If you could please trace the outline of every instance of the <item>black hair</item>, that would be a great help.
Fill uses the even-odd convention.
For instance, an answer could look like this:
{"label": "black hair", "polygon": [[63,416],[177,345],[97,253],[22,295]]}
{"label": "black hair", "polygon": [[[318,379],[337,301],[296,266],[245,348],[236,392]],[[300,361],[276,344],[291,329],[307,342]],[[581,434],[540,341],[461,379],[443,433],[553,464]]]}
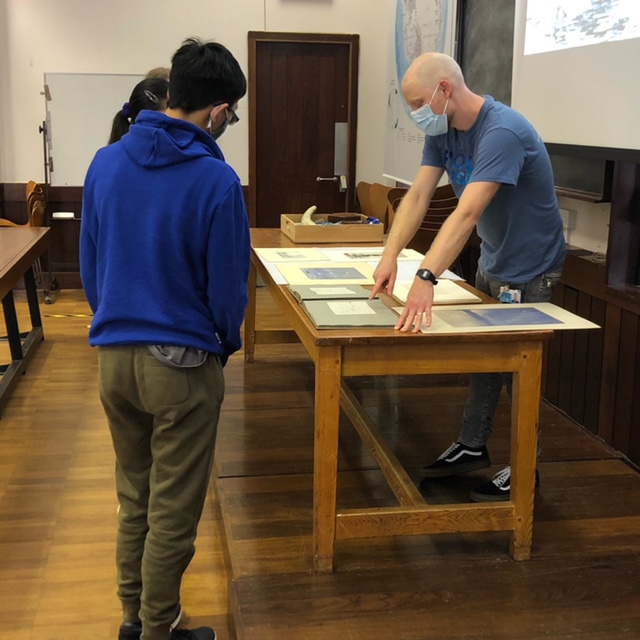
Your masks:
{"label": "black hair", "polygon": [[133,124],[139,113],[145,109],[158,111],[166,108],[166,104],[169,84],[166,79],[156,78],[145,78],[135,86],[128,101],[124,104],[122,109],[117,113],[113,120],[111,132],[108,143],[111,144],[121,139],[123,135],[127,133],[131,124]]}
{"label": "black hair", "polygon": [[233,106],[245,95],[247,88],[246,78],[234,56],[223,45],[213,42],[204,43],[196,38],[188,38],[173,56],[170,76],[169,109],[181,108],[187,114],[204,109],[210,106],[226,102]]}

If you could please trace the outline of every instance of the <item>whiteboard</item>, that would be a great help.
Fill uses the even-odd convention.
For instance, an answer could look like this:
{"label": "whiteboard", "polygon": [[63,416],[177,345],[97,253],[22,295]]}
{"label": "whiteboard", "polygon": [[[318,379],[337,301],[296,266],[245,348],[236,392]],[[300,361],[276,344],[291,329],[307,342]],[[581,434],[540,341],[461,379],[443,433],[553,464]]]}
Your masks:
{"label": "whiteboard", "polygon": [[114,116],[128,100],[135,85],[143,79],[144,75],[124,74],[44,73],[44,82],[48,92],[46,103],[47,135],[48,151],[53,164],[50,173],[50,184],[54,186],[82,186],[89,165],[98,149],[107,145]]}
{"label": "whiteboard", "polygon": [[388,21],[390,32],[387,56],[387,117],[385,136],[384,177],[411,185],[420,165],[425,137],[409,117],[410,110],[401,93],[402,77],[413,60],[421,54],[430,51],[436,51],[453,55],[456,20],[456,0],[388,0]]}

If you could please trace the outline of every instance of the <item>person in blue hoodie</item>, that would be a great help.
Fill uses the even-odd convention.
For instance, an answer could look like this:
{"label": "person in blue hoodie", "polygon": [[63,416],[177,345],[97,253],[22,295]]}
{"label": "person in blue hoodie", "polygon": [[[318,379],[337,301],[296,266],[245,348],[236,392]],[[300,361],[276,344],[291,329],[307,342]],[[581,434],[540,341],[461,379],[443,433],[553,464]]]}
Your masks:
{"label": "person in blue hoodie", "polygon": [[84,186],[80,247],[81,278],[93,314],[88,343],[99,348],[99,386],[116,456],[116,486],[119,503],[117,543],[118,594],[124,612],[118,640],[214,640],[215,634],[211,628],[174,629],[180,614],[180,583],[194,553],[194,543],[211,473],[218,417],[224,393],[223,365],[241,345],[240,329],[248,299],[247,287],[250,247],[247,216],[239,177],[227,164],[215,140],[238,119],[234,110],[246,91],[246,79],[235,57],[221,44],[189,39],[173,54],[167,112],[143,110],[121,140],[98,151],[89,168]]}

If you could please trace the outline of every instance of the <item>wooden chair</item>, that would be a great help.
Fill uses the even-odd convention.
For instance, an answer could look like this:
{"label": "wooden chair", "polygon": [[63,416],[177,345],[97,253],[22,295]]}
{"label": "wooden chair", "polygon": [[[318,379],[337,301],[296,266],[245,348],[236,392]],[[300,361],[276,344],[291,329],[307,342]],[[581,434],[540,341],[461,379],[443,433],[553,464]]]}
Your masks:
{"label": "wooden chair", "polygon": [[356,185],[356,190],[357,198],[360,208],[362,214],[368,216],[372,215],[371,201],[370,194],[371,183],[361,181]]}
{"label": "wooden chair", "polygon": [[15,227],[39,227],[43,226],[46,208],[46,204],[44,192],[41,185],[33,181],[28,181],[26,188],[27,218],[26,222],[19,224],[0,217],[0,226]]}
{"label": "wooden chair", "polygon": [[[444,223],[449,216],[456,208],[458,203],[458,199],[451,185],[447,184],[436,188],[429,207],[419,228],[414,237],[408,246],[422,253],[426,253]],[[450,267],[458,276],[464,277],[461,259],[458,258]],[[396,211],[401,199],[395,199],[391,206]]]}
{"label": "wooden chair", "polygon": [[[42,227],[45,221],[46,207],[46,201],[42,185],[34,181],[29,181],[26,187],[27,217],[26,223],[19,224],[0,217],[0,226],[9,227]],[[39,287],[43,283],[42,270],[40,259],[38,258],[33,265],[36,282]]]}
{"label": "wooden chair", "polygon": [[385,233],[389,230],[392,220],[389,216],[389,203],[390,199],[398,198],[406,193],[406,189],[401,187],[392,187],[378,183],[372,183],[370,191],[372,215],[380,220],[385,225]]}
{"label": "wooden chair", "polygon": [[392,226],[395,214],[402,200],[407,193],[408,189],[404,187],[395,187],[388,190],[387,195],[387,208],[385,222],[385,232],[388,232]]}
{"label": "wooden chair", "polygon": [[456,208],[458,204],[458,199],[451,185],[448,184],[441,187],[437,187],[426,214],[420,226],[420,230],[424,232],[423,237],[427,238],[430,246],[441,227],[448,217]]}

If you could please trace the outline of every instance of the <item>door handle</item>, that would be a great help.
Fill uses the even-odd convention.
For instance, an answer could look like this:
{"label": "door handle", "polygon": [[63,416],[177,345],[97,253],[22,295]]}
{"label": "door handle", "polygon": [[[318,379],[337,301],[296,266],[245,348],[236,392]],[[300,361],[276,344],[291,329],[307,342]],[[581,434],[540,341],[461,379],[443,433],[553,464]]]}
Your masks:
{"label": "door handle", "polygon": [[318,176],[316,179],[317,182],[321,182],[326,181],[336,182],[338,181],[338,177],[337,176],[329,177],[322,177]]}

